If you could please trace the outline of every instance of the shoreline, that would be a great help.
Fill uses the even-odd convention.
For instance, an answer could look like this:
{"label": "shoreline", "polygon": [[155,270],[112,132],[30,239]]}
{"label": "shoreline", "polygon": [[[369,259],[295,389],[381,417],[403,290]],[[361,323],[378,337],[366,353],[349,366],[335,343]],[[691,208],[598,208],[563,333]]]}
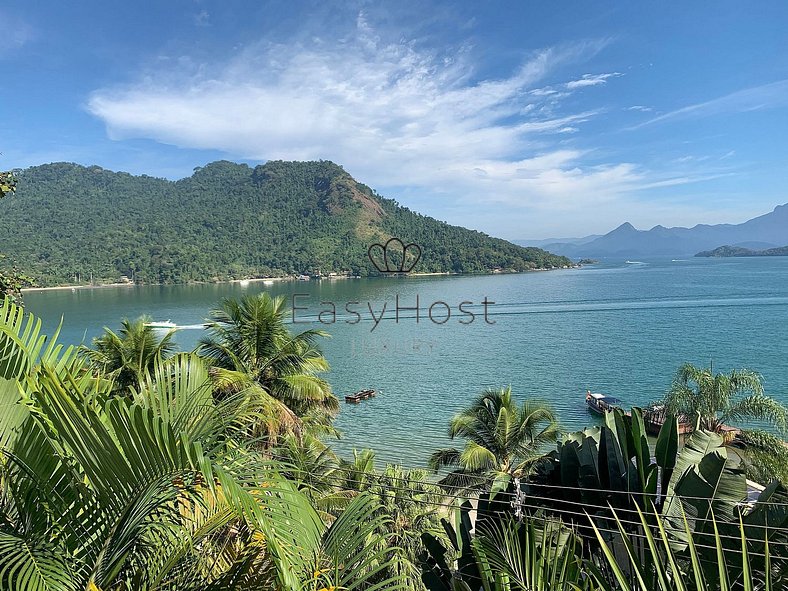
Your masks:
{"label": "shoreline", "polygon": [[[74,284],[40,287],[30,287],[22,288],[21,293],[73,290],[71,291],[122,287],[131,288],[145,286],[182,285],[201,285],[242,284],[293,281],[298,281],[298,277],[292,276],[278,277],[242,279],[235,279],[220,281],[194,281],[186,283],[179,283],[167,284],[120,282],[96,284]],[[534,272],[563,270],[583,267],[577,264],[570,267],[542,268],[531,269],[524,271],[492,271],[484,273],[461,273],[449,271],[441,272],[402,273],[395,275],[403,277],[456,276],[500,275],[505,274],[522,274]],[[338,275],[329,277],[323,277],[318,280],[344,280],[362,278],[355,276]],[[317,279],[309,279],[314,282]]]}

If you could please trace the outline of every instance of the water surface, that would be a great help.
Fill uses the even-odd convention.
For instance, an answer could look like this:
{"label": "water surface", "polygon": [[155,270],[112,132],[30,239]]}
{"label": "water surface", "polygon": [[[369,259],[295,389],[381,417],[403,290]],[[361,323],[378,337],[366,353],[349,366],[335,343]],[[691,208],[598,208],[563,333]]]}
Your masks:
{"label": "water surface", "polygon": [[[511,385],[518,398],[538,398],[551,402],[568,430],[594,422],[584,406],[585,389],[610,393],[635,406],[658,398],[666,391],[678,365],[687,361],[724,370],[746,367],[763,373],[768,394],[788,403],[788,363],[785,334],[788,323],[788,257],[740,259],[650,260],[632,263],[614,262],[578,269],[510,275],[398,278],[297,282],[172,286],[147,286],[31,292],[24,297],[29,310],[43,317],[50,333],[63,316],[62,341],[87,344],[106,326],[117,328],[121,318],[144,314],[192,327],[176,333],[181,349],[193,349],[202,333],[200,325],[219,299],[267,290],[296,302],[298,328],[323,328],[333,336],[322,344],[333,370],[326,376],[339,396],[372,385],[383,395],[355,406],[343,404],[336,423],[345,435],[335,446],[341,453],[368,446],[375,448],[380,458],[410,466],[423,465],[431,451],[449,443],[445,433],[448,419],[485,388]],[[337,312],[334,324],[321,324],[316,316],[331,308],[334,303]],[[321,319],[330,323],[335,316],[324,312]],[[418,320],[413,309],[418,296]],[[397,296],[401,310],[396,318]],[[483,303],[488,300],[486,321]]]}

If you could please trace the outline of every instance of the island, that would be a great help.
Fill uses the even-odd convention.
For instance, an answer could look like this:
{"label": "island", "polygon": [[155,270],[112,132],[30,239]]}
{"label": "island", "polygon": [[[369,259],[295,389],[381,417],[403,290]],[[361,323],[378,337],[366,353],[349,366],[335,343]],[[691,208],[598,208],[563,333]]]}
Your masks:
{"label": "island", "polygon": [[788,256],[788,246],[772,248],[761,250],[756,250],[735,246],[726,245],[707,251],[702,251],[696,254],[695,257],[717,258],[730,257],[748,257],[771,256]]}

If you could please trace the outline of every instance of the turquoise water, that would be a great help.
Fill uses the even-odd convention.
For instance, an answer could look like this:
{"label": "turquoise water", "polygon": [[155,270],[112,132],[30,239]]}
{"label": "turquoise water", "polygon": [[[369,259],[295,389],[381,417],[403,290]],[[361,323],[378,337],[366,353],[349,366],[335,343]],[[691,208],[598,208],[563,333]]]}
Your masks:
{"label": "turquoise water", "polygon": [[[25,299],[29,310],[45,319],[49,332],[64,318],[61,340],[71,343],[89,342],[105,325],[116,329],[121,318],[144,314],[190,327],[176,333],[182,349],[194,348],[202,332],[200,324],[220,298],[267,290],[296,300],[298,328],[320,327],[333,335],[322,346],[332,366],[328,379],[339,396],[369,386],[382,390],[381,396],[358,405],[343,405],[336,423],[345,435],[335,446],[342,453],[366,446],[373,447],[381,459],[411,466],[422,466],[431,451],[448,443],[445,433],[448,419],[484,388],[511,385],[518,398],[539,398],[552,403],[566,429],[576,429],[595,421],[586,411],[583,394],[588,389],[612,394],[635,406],[659,398],[668,387],[676,368],[685,361],[706,365],[712,360],[718,371],[744,366],[763,373],[768,394],[788,403],[788,360],[784,343],[788,320],[788,258],[729,259],[649,260],[637,263],[615,262],[577,269],[514,275],[390,278],[354,280],[209,285],[124,287],[27,293]],[[320,324],[316,315],[332,306],[320,302],[334,302],[337,312],[335,324]],[[398,295],[401,308],[414,306],[418,295],[420,311],[401,310],[397,321],[394,308]],[[369,306],[377,319],[385,303],[387,309],[381,321],[373,320]],[[361,317],[345,312],[346,303],[358,301],[348,306]],[[490,302],[484,322],[484,299]],[[334,316],[325,313],[321,318],[329,323]]]}

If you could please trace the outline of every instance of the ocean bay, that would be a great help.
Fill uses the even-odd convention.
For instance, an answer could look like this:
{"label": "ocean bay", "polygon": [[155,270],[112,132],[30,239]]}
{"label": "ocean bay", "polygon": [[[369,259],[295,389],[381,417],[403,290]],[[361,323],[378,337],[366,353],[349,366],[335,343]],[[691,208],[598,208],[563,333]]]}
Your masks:
{"label": "ocean bay", "polygon": [[[333,370],[326,376],[339,396],[370,386],[382,390],[382,395],[358,405],[343,405],[335,425],[345,434],[334,446],[342,455],[363,447],[373,447],[381,459],[413,466],[423,466],[431,451],[446,444],[446,421],[485,388],[511,385],[518,399],[540,398],[553,404],[565,429],[575,429],[596,421],[586,410],[582,394],[588,389],[613,394],[629,404],[644,404],[660,397],[669,385],[677,366],[686,361],[706,366],[713,360],[715,371],[746,367],[763,373],[767,394],[788,403],[788,365],[781,337],[788,323],[788,257],[763,259],[729,259],[649,260],[639,264],[613,262],[577,269],[508,275],[446,276],[298,282],[149,286],[28,292],[24,297],[29,310],[43,318],[47,332],[52,333],[63,315],[62,343],[89,343],[105,325],[116,330],[122,318],[145,314],[189,328],[177,331],[176,339],[184,351],[197,346],[203,321],[220,299],[265,290],[292,300],[293,294],[306,294],[312,310],[295,328],[320,328],[332,335],[321,344]],[[329,325],[318,321],[319,302],[391,302],[397,296],[410,307],[418,296],[421,307],[437,301],[476,303],[469,308],[481,312],[480,302],[489,300],[489,323],[431,322],[424,307],[416,323],[413,311],[397,320],[391,313],[375,328],[368,314],[356,324],[339,321]]]}

